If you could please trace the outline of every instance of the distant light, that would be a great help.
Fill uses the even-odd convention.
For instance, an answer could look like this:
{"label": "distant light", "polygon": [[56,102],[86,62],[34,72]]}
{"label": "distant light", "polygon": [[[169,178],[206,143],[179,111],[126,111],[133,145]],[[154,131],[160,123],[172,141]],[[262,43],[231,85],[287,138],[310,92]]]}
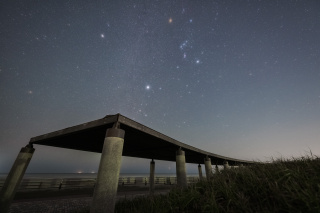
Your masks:
{"label": "distant light", "polygon": [[151,88],[150,85],[146,85],[145,89],[146,87],[146,90],[149,90]]}
{"label": "distant light", "polygon": [[103,38],[106,36],[103,34],[100,35],[102,39]]}
{"label": "distant light", "polygon": [[168,22],[171,23],[172,23],[173,19],[172,21],[172,18],[169,18]]}

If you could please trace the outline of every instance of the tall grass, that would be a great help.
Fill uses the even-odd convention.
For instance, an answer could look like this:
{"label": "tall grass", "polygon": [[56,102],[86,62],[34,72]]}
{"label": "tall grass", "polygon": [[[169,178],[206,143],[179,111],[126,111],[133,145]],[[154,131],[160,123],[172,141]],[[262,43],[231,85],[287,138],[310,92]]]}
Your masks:
{"label": "tall grass", "polygon": [[320,212],[320,158],[306,156],[298,159],[284,160],[276,160],[271,163],[265,164],[257,164],[249,166],[221,171],[220,173],[213,175],[212,180],[208,181],[202,181],[185,189],[175,188],[165,195],[161,195],[150,197],[138,197],[132,200],[121,200],[116,205],[116,212],[144,212],[149,213],[153,212],[157,213],[166,212],[182,212],[186,213],[191,212]]}

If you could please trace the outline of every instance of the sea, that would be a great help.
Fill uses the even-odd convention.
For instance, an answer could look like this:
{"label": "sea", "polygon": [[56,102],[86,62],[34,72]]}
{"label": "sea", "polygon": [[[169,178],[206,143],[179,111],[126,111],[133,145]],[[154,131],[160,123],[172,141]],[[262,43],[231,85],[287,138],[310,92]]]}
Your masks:
{"label": "sea", "polygon": [[[76,179],[94,179],[97,177],[97,173],[26,173],[23,178],[24,179],[49,179],[53,178],[56,179],[65,179],[69,178]],[[120,177],[149,177],[149,173],[122,173],[121,172]],[[155,177],[176,177],[176,173],[157,173],[159,174],[155,174]],[[196,173],[191,173],[186,175],[189,177],[196,177],[200,176]],[[8,174],[6,174],[0,173],[0,179],[4,179],[6,178]]]}

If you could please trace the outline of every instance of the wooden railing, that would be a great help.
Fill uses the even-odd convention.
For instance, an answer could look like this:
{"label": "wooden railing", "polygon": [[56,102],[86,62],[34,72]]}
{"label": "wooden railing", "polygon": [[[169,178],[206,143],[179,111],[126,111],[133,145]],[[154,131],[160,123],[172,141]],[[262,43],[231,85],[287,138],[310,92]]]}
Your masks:
{"label": "wooden railing", "polygon": [[[53,179],[47,178],[49,179],[23,179],[19,187],[18,191],[31,190],[55,190],[72,189],[91,188],[95,188],[96,179],[84,178],[80,179],[80,178],[74,179],[76,178],[66,178],[62,179],[56,178],[51,178]],[[118,184],[121,185],[149,185],[149,177],[120,177]],[[155,177],[155,184],[171,185],[175,185],[177,182],[176,177]],[[195,183],[199,181],[199,177],[187,177],[188,183]],[[6,179],[0,179],[0,189],[1,189]]]}

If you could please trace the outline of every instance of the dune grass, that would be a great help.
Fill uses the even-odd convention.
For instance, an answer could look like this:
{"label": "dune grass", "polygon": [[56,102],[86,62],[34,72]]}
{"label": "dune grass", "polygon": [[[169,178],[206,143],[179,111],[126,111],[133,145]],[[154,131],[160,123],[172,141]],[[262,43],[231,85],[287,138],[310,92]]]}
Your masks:
{"label": "dune grass", "polygon": [[214,175],[210,181],[202,181],[185,189],[175,188],[165,195],[160,195],[152,197],[138,197],[132,200],[121,200],[116,205],[116,212],[144,212],[149,213],[153,212],[157,213],[166,212],[182,212],[186,213],[191,212],[320,212],[320,159],[312,156],[297,159],[283,160],[276,160],[271,163],[265,164],[259,164],[238,168],[226,170]]}

